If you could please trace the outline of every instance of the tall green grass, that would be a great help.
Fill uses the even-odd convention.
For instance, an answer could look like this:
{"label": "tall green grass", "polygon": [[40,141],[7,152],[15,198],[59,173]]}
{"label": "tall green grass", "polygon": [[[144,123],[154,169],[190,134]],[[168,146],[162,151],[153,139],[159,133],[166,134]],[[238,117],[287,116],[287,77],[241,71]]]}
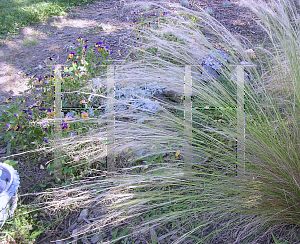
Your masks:
{"label": "tall green grass", "polygon": [[[195,64],[211,51],[216,51],[213,42],[219,42],[232,57],[232,63],[223,63],[222,74],[223,78],[218,80],[211,76],[208,83],[194,77],[193,84],[194,106],[229,107],[236,107],[236,96],[232,91],[237,85],[235,70],[240,61],[246,61],[255,66],[246,69],[252,78],[245,83],[245,162],[237,161],[237,176],[235,176],[235,148],[227,142],[236,140],[237,114],[232,110],[224,111],[222,124],[204,110],[193,111],[192,141],[185,141],[184,119],[182,115],[184,108],[182,103],[177,106],[164,105],[178,111],[177,115],[164,107],[152,117],[146,117],[146,112],[140,111],[138,115],[148,119],[145,125],[121,118],[137,115],[130,112],[115,113],[115,152],[121,154],[127,147],[131,150],[147,149],[146,154],[174,153],[186,143],[192,148],[197,160],[186,162],[174,156],[172,160],[159,160],[149,166],[138,160],[146,156],[135,157],[130,161],[124,161],[116,165],[124,170],[106,178],[95,178],[87,179],[59,189],[53,189],[40,195],[40,201],[45,208],[64,209],[69,206],[75,209],[89,207],[100,214],[104,208],[108,215],[89,225],[80,234],[112,228],[130,227],[130,231],[119,234],[119,240],[131,236],[132,240],[144,238],[153,242],[171,243],[271,243],[275,238],[281,241],[287,240],[291,243],[296,243],[300,240],[295,229],[289,233],[288,229],[299,225],[300,182],[299,159],[299,74],[299,18],[298,10],[292,1],[272,1],[268,4],[262,1],[250,1],[244,2],[258,17],[261,25],[269,35],[268,49],[260,47],[258,60],[254,63],[247,56],[244,48],[235,37],[219,23],[204,11],[197,12],[181,7],[176,7],[177,12],[161,7],[162,11],[173,13],[160,18],[159,28],[140,28],[140,40],[142,46],[133,48],[137,61],[125,63],[121,68],[116,67],[116,82],[131,86],[137,86],[157,82],[183,95],[183,69],[178,65]],[[75,140],[63,140],[65,153],[88,158],[91,162],[96,161],[105,156],[105,127],[85,134]],[[138,173],[133,173],[133,166],[145,169]],[[195,71],[200,74],[206,71],[199,66]],[[171,39],[167,37],[170,33],[177,38]],[[120,78],[126,76],[131,79]]]}
{"label": "tall green grass", "polygon": [[0,11],[1,9],[0,18],[0,38],[5,38],[9,34],[18,34],[20,30],[24,27],[29,25],[46,19],[51,16],[60,15],[66,15],[66,11],[69,11],[72,7],[81,5],[93,2],[93,0],[11,0],[2,0],[0,3]]}

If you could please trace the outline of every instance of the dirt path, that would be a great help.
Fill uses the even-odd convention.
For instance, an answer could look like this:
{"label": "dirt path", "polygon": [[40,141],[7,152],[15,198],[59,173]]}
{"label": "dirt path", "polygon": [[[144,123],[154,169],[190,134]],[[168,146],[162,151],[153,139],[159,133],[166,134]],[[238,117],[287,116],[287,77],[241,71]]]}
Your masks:
{"label": "dirt path", "polygon": [[[112,59],[121,59],[125,57],[128,52],[126,46],[129,42],[130,31],[129,28],[133,21],[138,19],[138,15],[133,13],[134,11],[124,6],[124,3],[129,1],[114,0],[108,1],[106,0],[88,5],[83,8],[77,8],[66,16],[62,17],[53,17],[44,22],[24,28],[19,35],[8,37],[0,46],[0,103],[10,96],[16,96],[21,92],[25,92],[28,77],[41,77],[50,69],[44,64],[51,58],[53,62],[64,64],[68,53],[68,47],[74,43],[80,35],[85,39],[89,39],[89,44],[92,45],[100,40],[113,51]],[[240,5],[239,1],[232,1],[229,6],[222,4],[226,1],[220,0],[194,0],[193,3],[208,11],[212,10],[212,15],[231,31],[237,35],[241,34],[249,38],[256,43],[263,40],[262,32],[257,26],[251,13]],[[244,44],[249,46],[249,42],[243,39]],[[116,52],[121,49],[120,55]],[[172,2],[179,2],[179,0],[173,0]]]}

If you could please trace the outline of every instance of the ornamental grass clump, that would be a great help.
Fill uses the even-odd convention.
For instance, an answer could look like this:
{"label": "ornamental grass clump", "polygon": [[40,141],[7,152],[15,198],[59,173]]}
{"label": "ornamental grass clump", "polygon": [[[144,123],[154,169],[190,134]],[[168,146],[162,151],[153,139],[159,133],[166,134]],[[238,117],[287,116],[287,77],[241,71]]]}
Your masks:
{"label": "ornamental grass clump", "polygon": [[[299,15],[297,6],[291,1],[271,1],[267,3],[255,0],[244,2],[256,15],[268,35],[267,46],[254,50],[261,54],[256,61],[250,60],[245,49],[229,31],[203,10],[198,12],[175,5],[177,12],[159,5],[172,14],[159,18],[158,28],[140,26],[139,46],[132,49],[137,60],[115,68],[115,82],[130,87],[156,83],[167,88],[181,96],[185,96],[183,84],[185,78],[185,90],[189,84],[185,65],[195,65],[192,70],[193,107],[198,109],[192,110],[192,127],[188,127],[187,109],[188,97],[174,105],[160,101],[156,112],[132,107],[132,100],[115,100],[115,104],[124,103],[133,109],[114,111],[115,121],[109,121],[110,110],[100,118],[110,123],[114,122],[115,155],[127,152],[133,157],[116,163],[117,173],[104,178],[94,177],[41,195],[44,207],[50,209],[91,208],[98,220],[87,225],[78,235],[114,229],[119,235],[107,236],[107,243],[125,239],[169,243],[271,243],[276,239],[297,244],[300,240],[296,235],[300,212],[299,129],[298,119],[300,114],[299,106],[300,82],[299,57]],[[108,126],[82,135],[80,145],[95,143],[92,151],[78,150],[78,141],[64,141],[63,150],[88,156],[93,161],[105,156],[104,145]],[[213,55],[221,64],[216,77],[203,66],[195,66],[209,55]],[[238,132],[241,121],[238,112],[243,105],[242,123],[245,118],[245,151],[235,144],[238,138],[244,139]],[[242,86],[239,82],[240,65],[245,63],[244,104],[240,103],[238,94]],[[165,157],[150,164],[144,159],[150,155],[159,155],[164,153],[175,156],[169,158]],[[213,43],[218,43],[231,59],[225,60]],[[135,117],[145,118],[145,123],[137,123]],[[129,170],[137,167],[144,170],[134,173]],[[140,149],[145,150],[143,155],[133,154]],[[140,97],[143,102],[150,99]],[[103,210],[107,214],[101,219]]]}

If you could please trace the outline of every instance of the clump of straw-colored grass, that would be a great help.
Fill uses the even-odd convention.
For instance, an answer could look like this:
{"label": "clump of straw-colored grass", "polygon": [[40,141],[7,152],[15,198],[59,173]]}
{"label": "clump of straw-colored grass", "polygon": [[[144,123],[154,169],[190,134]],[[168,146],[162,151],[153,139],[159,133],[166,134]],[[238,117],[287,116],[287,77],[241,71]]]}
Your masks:
{"label": "clump of straw-colored grass", "polygon": [[[237,136],[237,118],[234,110],[224,111],[223,116],[224,123],[220,123],[207,116],[204,110],[193,111],[192,141],[186,141],[186,133],[182,116],[176,116],[167,109],[169,107],[182,113],[184,109],[183,103],[176,105],[160,104],[161,110],[152,116],[147,115],[148,110],[135,113],[131,111],[115,112],[115,152],[121,154],[127,147],[132,150],[147,149],[145,156],[167,152],[174,153],[188,143],[198,160],[188,162],[180,160],[159,162],[148,167],[140,163],[146,170],[138,174],[117,174],[104,179],[93,178],[42,194],[44,207],[62,209],[74,204],[80,208],[92,208],[94,212],[106,209],[106,216],[86,226],[85,233],[110,227],[129,226],[132,238],[146,238],[164,243],[265,243],[271,243],[273,232],[276,238],[283,238],[278,230],[286,226],[298,225],[300,212],[299,127],[298,118],[300,113],[299,108],[300,71],[299,60],[299,14],[292,1],[277,1],[273,0],[268,3],[260,1],[250,1],[244,2],[258,17],[269,36],[270,50],[260,49],[260,52],[268,54],[247,70],[251,77],[245,84],[245,162],[237,161],[237,177],[234,173],[236,160],[235,148],[227,145],[225,141],[235,141]],[[229,107],[236,107],[236,96],[232,90],[237,84],[235,73],[236,65],[243,61],[253,64],[247,55],[243,46],[219,23],[204,11],[195,11],[178,6],[175,11],[160,6],[163,11],[172,13],[159,19],[158,28],[140,28],[140,46],[132,49],[138,59],[115,68],[116,77],[115,81],[124,85],[137,86],[157,82],[182,96],[184,73],[181,65],[195,65],[211,51],[215,50],[213,43],[220,42],[227,53],[232,56],[231,63],[227,63],[218,57],[224,66],[220,72],[228,84],[211,76],[207,81],[193,78],[193,95],[198,106]],[[92,161],[105,156],[105,149],[101,146],[105,142],[106,128],[99,128],[73,141],[64,141],[64,152],[74,155],[78,154]],[[78,151],[78,143],[82,145],[94,142],[94,146],[86,151]],[[145,118],[147,123],[139,124],[129,118],[139,116]],[[205,71],[200,65],[192,70],[200,77]],[[130,168],[133,162],[123,162],[121,167]],[[290,234],[286,239],[293,242],[299,242]],[[280,97],[274,87],[280,87]],[[167,39],[170,34],[177,40]],[[188,156],[183,150],[184,159]],[[137,157],[132,161],[139,162]],[[260,67],[259,73],[255,67]],[[156,149],[151,150],[154,144]]]}

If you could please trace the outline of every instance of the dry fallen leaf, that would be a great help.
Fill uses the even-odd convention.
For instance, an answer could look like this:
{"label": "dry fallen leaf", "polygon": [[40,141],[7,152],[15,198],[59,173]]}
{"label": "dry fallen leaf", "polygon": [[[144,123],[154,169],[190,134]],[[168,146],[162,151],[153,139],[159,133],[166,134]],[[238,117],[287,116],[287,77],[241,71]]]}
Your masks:
{"label": "dry fallen leaf", "polygon": [[235,25],[237,25],[242,26],[246,24],[246,22],[239,20],[232,20],[232,24]]}
{"label": "dry fallen leaf", "polygon": [[246,53],[250,58],[251,59],[256,59],[257,58],[255,53],[253,49],[248,49],[247,51],[246,49]]}

